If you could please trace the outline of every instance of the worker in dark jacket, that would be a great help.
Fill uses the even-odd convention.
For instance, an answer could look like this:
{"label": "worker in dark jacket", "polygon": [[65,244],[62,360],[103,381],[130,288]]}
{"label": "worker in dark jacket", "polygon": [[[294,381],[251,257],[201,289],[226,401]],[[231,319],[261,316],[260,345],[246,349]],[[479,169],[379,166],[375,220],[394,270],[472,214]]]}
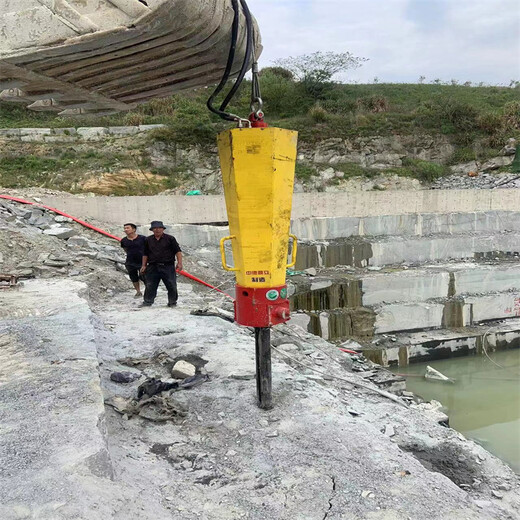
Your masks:
{"label": "worker in dark jacket", "polygon": [[162,279],[168,293],[168,306],[172,307],[177,304],[178,294],[177,290],[175,260],[177,263],[177,269],[182,271],[182,252],[176,238],[165,233],[165,227],[161,221],[152,221],[150,229],[154,234],[146,238],[144,246],[144,254],[142,260],[141,274],[146,273],[146,278],[144,298],[142,306],[151,306],[154,302],[159,284]]}
{"label": "worker in dark jacket", "polygon": [[[140,277],[139,272],[142,266],[142,258],[144,251],[144,245],[146,237],[137,234],[136,229],[137,231],[136,225],[132,223],[128,223],[124,225],[124,231],[127,236],[122,238],[120,243],[126,254],[125,266],[136,291],[135,298],[141,297],[142,295],[140,287]],[[141,274],[141,278],[144,282],[144,279]]]}

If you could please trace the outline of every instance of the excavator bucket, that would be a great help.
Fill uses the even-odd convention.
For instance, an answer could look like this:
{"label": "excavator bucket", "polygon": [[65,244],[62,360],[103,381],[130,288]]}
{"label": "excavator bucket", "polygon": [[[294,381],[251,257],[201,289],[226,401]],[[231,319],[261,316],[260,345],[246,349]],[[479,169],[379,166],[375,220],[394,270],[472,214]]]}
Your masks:
{"label": "excavator bucket", "polygon": [[[165,97],[179,91],[216,84],[223,75],[229,52],[234,11],[231,0],[0,0],[0,101],[20,102],[34,110],[48,110],[63,115],[93,114],[102,115],[128,110],[153,98]],[[241,11],[237,47],[231,75],[238,73],[244,58],[246,43],[245,17]],[[255,37],[256,57],[261,51],[259,33],[255,21]]]}

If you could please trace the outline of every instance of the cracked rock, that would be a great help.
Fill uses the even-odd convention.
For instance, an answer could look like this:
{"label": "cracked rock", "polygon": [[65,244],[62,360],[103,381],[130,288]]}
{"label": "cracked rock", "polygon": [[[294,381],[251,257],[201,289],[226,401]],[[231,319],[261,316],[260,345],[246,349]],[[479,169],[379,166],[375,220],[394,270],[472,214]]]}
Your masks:
{"label": "cracked rock", "polygon": [[71,228],[62,227],[58,227],[60,228],[56,228],[44,229],[43,233],[48,235],[63,239],[68,239],[72,237],[78,233],[73,229]]}

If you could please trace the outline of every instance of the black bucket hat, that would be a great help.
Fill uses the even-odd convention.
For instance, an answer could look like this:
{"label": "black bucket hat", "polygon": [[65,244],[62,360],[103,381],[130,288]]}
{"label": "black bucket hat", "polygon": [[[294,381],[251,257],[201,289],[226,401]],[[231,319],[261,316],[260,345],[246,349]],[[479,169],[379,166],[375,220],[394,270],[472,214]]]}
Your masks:
{"label": "black bucket hat", "polygon": [[162,221],[152,221],[150,227],[150,231],[153,231],[154,228],[161,228],[166,229],[166,227],[164,226]]}

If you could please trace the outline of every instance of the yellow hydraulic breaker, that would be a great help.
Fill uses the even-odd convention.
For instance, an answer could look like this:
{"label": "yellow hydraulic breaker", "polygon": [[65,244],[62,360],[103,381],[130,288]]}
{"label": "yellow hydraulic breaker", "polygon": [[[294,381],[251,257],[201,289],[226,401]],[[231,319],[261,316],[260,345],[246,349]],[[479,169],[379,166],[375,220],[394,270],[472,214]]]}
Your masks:
{"label": "yellow hydraulic breaker", "polygon": [[[296,237],[289,234],[298,133],[278,128],[233,128],[221,133],[218,138],[219,151],[230,231],[230,235],[221,240],[221,249],[223,268],[236,273],[235,321],[242,325],[255,327],[257,354],[257,384],[260,407],[271,408],[270,336],[269,327],[289,320],[289,302],[287,298],[286,268],[295,265],[297,248]],[[234,265],[230,267],[226,259],[225,246],[226,241],[231,241]],[[292,238],[291,259],[288,259],[289,243]]]}

